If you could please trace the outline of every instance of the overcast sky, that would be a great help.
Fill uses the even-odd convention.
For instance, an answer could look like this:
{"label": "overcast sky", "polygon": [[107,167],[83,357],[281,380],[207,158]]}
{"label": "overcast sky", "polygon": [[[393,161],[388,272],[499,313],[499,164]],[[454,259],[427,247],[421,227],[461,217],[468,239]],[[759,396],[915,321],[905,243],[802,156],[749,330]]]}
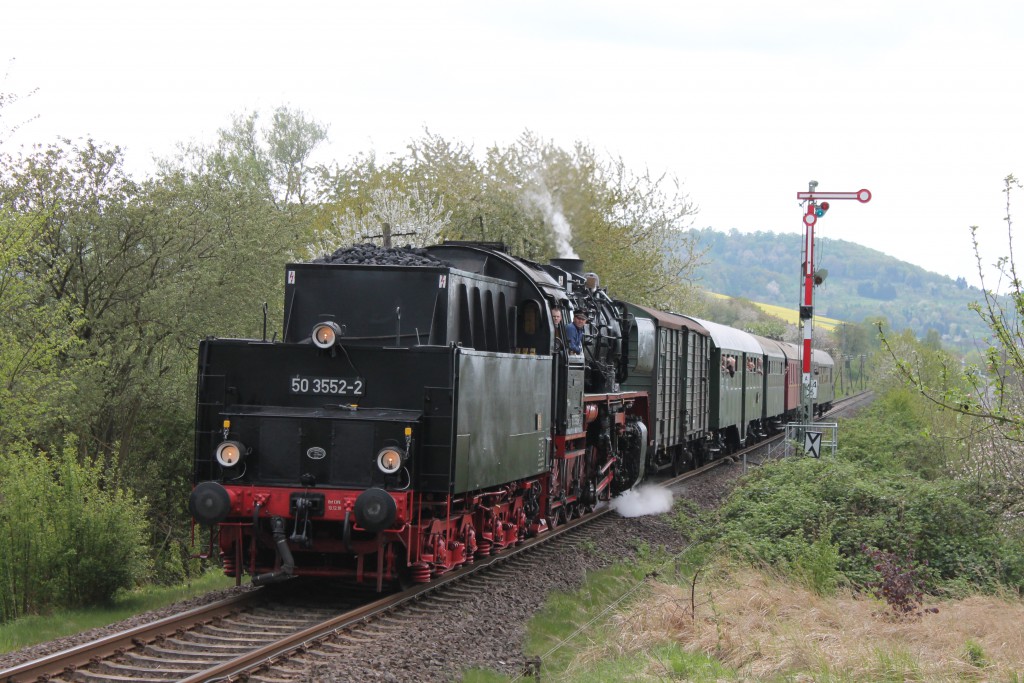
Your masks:
{"label": "overcast sky", "polygon": [[[818,236],[850,240],[946,275],[977,281],[968,226],[979,224],[986,263],[1006,252],[1004,176],[1024,173],[1024,14],[1021,2],[766,2],[760,1],[502,2],[290,2],[182,0],[173,3],[35,0],[8,3],[0,30],[0,92],[38,91],[2,113],[5,125],[39,114],[3,147],[87,136],[126,148],[129,168],[140,175],[152,171],[151,158],[171,155],[178,141],[210,142],[235,114],[287,104],[328,125],[331,143],[323,158],[345,162],[356,152],[375,150],[379,157],[402,152],[407,142],[429,131],[476,146],[507,145],[526,129],[566,147],[581,139],[599,151],[622,158],[635,170],[677,176],[699,208],[694,227],[802,233],[802,211],[794,195],[815,178],[826,191],[872,190],[871,203],[837,201],[818,225]],[[1024,229],[1024,199],[1015,212]]]}

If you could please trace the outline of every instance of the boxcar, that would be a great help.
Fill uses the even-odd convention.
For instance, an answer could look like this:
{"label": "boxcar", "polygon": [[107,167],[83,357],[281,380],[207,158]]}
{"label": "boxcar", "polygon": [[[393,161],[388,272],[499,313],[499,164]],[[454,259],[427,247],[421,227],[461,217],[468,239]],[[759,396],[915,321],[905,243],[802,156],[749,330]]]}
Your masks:
{"label": "boxcar", "polygon": [[711,348],[710,334],[701,324],[683,316],[654,310],[643,306],[626,304],[631,317],[629,338],[631,363],[627,380],[621,385],[624,391],[646,391],[649,396],[653,434],[654,452],[648,457],[648,469],[656,472],[669,469],[679,473],[705,457],[704,450],[710,414],[707,390]]}

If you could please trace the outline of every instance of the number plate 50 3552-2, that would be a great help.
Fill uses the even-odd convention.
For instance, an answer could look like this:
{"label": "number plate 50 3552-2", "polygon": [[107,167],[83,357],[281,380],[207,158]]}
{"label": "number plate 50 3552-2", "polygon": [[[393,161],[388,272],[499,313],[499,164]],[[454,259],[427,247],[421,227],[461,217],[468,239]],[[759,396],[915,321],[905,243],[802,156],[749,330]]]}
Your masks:
{"label": "number plate 50 3552-2", "polygon": [[362,378],[355,377],[339,378],[294,376],[289,379],[289,390],[291,394],[342,396],[360,396],[364,394],[365,384]]}

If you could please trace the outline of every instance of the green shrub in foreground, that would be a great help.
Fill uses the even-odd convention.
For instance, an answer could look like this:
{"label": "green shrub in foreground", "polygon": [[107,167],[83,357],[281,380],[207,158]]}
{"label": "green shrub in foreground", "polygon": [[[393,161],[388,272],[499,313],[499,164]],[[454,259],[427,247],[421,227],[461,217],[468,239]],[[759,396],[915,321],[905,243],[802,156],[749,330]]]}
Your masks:
{"label": "green shrub in foreground", "polygon": [[0,455],[0,622],[53,608],[93,605],[109,601],[119,589],[130,588],[146,577],[149,568],[146,549],[147,516],[145,503],[108,484],[100,464],[90,460],[79,461],[76,445],[72,440],[55,454],[40,453],[26,447],[14,448]]}

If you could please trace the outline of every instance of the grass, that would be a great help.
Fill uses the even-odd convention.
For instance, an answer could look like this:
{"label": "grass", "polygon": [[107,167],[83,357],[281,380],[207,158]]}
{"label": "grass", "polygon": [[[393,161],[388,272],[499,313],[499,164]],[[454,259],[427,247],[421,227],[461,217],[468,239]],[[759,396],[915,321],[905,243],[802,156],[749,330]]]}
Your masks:
{"label": "grass", "polygon": [[188,584],[172,587],[148,587],[118,596],[110,606],[90,609],[59,611],[48,615],[24,617],[5,624],[0,624],[0,652],[7,652],[114,623],[141,613],[163,607],[173,603],[212,591],[234,586],[234,579],[217,572],[208,572]]}
{"label": "grass", "polygon": [[[895,618],[880,601],[840,591],[826,598],[769,571],[735,566],[706,566],[700,572],[693,604],[689,593],[693,570],[684,568],[677,580],[669,570],[654,579],[644,576],[663,559],[650,557],[640,562],[609,568],[588,576],[585,586],[572,595],[554,595],[528,626],[525,656],[541,658],[540,679],[546,682],[641,681],[687,680],[696,682],[741,681],[863,683],[882,681],[1000,681],[1024,683],[1024,634],[1018,625],[1024,621],[1024,600],[980,595],[933,603],[939,613],[910,618]],[[512,679],[492,671],[473,670],[465,673],[467,683],[535,680],[531,674]]]}
{"label": "grass", "polygon": [[[660,584],[650,577],[655,571],[672,573],[674,561],[663,553],[641,545],[636,560],[588,574],[585,585],[573,594],[554,594],[529,624],[525,644],[526,658],[537,658],[541,661],[540,680],[585,683],[608,681],[661,680],[714,681],[731,680],[734,676],[730,669],[706,654],[690,652],[677,643],[662,642],[647,650],[639,651],[619,648],[618,619],[622,614],[635,614]],[[493,671],[474,669],[464,673],[464,683],[495,683],[513,680],[530,681],[535,679],[531,674],[512,679]]]}

